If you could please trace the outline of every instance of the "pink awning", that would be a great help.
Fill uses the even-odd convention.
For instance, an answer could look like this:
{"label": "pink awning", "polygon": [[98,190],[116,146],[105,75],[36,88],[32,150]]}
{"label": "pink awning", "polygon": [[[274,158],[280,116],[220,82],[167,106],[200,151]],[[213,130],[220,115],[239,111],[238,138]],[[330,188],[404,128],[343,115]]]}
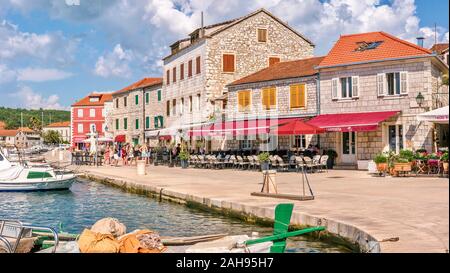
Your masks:
{"label": "pink awning", "polygon": [[309,124],[322,128],[329,132],[356,132],[373,131],[377,130],[380,123],[400,113],[400,111],[389,111],[387,112],[372,112],[354,113],[332,114],[328,114],[320,115],[310,120],[308,123]]}
{"label": "pink awning", "polygon": [[289,123],[297,118],[292,118],[286,119],[265,119],[243,120],[235,121],[219,122],[211,124],[201,126],[188,131],[188,135],[192,137],[203,137],[226,136],[249,135],[257,135],[268,134],[274,132],[276,135],[276,130],[278,126]]}

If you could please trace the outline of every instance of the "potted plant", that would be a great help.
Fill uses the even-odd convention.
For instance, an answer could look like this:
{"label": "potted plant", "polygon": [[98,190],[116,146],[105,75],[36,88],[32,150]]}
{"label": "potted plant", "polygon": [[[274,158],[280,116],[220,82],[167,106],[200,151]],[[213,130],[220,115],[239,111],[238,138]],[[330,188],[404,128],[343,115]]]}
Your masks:
{"label": "potted plant", "polygon": [[440,160],[443,162],[443,169],[444,173],[448,173],[449,162],[448,155],[449,157],[448,152],[445,152],[442,156]]}
{"label": "potted plant", "polygon": [[329,157],[327,161],[327,168],[329,169],[333,169],[333,167],[335,164],[335,160],[338,156],[337,152],[336,151],[332,149],[328,149],[327,152],[328,157]]}
{"label": "potted plant", "polygon": [[181,151],[179,154],[179,158],[181,163],[181,167],[184,169],[186,169],[188,166],[189,153],[186,151]]}
{"label": "potted plant", "polygon": [[400,172],[404,173],[407,172],[411,172],[412,170],[412,161],[414,158],[414,156],[410,157],[410,153],[405,151],[401,151],[399,155],[394,156],[393,161],[393,175],[397,176]]}
{"label": "potted plant", "polygon": [[377,170],[381,173],[387,172],[389,168],[388,167],[388,158],[386,154],[377,154],[374,159],[374,163],[375,162],[377,166]]}
{"label": "potted plant", "polygon": [[263,171],[265,170],[269,170],[270,154],[267,152],[262,152],[264,153],[260,153],[258,156],[261,166],[261,170]]}

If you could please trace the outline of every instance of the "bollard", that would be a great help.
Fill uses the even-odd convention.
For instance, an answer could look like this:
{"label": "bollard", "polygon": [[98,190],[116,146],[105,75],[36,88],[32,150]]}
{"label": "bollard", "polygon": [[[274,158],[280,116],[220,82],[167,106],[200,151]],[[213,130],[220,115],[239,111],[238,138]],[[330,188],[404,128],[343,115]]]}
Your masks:
{"label": "bollard", "polygon": [[137,160],[137,175],[141,175],[140,176],[148,174],[146,172],[146,160]]}

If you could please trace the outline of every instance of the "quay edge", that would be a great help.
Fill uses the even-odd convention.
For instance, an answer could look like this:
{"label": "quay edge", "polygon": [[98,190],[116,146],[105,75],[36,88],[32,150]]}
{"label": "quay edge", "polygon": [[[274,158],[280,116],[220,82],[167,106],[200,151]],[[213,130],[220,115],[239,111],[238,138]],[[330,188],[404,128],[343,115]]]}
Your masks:
{"label": "quay edge", "polygon": [[[229,217],[239,219],[246,222],[266,226],[273,226],[274,208],[264,208],[245,205],[234,202],[230,202],[222,200],[201,197],[164,189],[164,188],[141,184],[123,179],[107,177],[101,175],[85,172],[78,177],[120,188],[128,192],[144,195],[155,199],[168,201],[205,211],[216,213]],[[355,226],[333,219],[311,215],[294,211],[292,216],[290,230],[297,230],[307,227],[320,225],[327,227],[325,232],[311,234],[312,237],[319,238],[323,241],[334,243],[347,247],[354,252],[371,253],[382,253],[379,241],[371,235]]]}

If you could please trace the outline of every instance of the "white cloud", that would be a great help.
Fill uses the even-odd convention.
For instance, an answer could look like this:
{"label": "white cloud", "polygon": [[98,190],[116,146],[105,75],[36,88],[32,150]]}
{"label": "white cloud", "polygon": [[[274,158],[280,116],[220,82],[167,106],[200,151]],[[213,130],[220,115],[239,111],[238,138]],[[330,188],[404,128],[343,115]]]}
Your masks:
{"label": "white cloud", "polygon": [[18,100],[19,107],[23,107],[29,109],[41,109],[39,108],[48,109],[64,109],[59,102],[59,96],[55,94],[45,97],[41,94],[36,92],[28,86],[21,86],[17,92],[10,94],[10,96]]}
{"label": "white cloud", "polygon": [[119,77],[124,77],[129,78],[132,74],[132,70],[130,67],[130,62],[134,61],[134,56],[133,51],[129,50],[124,50],[120,44],[117,44],[114,48],[112,52],[107,53],[106,55],[99,57],[96,63],[94,73],[97,75],[104,77],[116,76]]}
{"label": "white cloud", "polygon": [[18,70],[18,73],[17,80],[20,81],[43,82],[48,81],[62,80],[71,77],[73,74],[69,72],[62,71],[57,69],[33,68],[24,68],[26,69],[22,69]]}
{"label": "white cloud", "polygon": [[0,64],[0,84],[10,82],[15,80],[16,78],[16,72],[13,70],[9,69],[9,67],[4,64]]}
{"label": "white cloud", "polygon": [[53,62],[59,64],[68,64],[74,60],[74,53],[80,40],[74,39],[68,39],[60,32],[45,33],[41,34],[25,32],[21,32],[18,26],[11,23],[5,20],[0,22],[0,59],[19,60],[23,60],[30,61],[30,56],[34,60],[44,61],[47,64]]}

